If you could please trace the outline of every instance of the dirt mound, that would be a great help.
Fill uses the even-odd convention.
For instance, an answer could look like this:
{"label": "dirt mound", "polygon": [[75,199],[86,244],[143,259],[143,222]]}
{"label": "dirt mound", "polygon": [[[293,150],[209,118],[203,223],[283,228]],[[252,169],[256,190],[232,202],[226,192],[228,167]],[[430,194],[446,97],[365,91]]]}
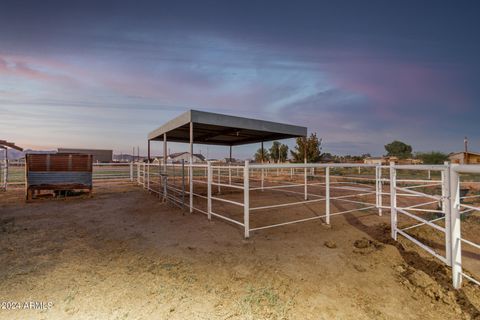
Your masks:
{"label": "dirt mound", "polygon": [[325,247],[333,249],[333,248],[337,248],[336,242],[331,240],[327,240],[329,241],[325,241],[324,244]]}
{"label": "dirt mound", "polygon": [[361,238],[363,239],[355,240],[353,246],[354,244],[355,249],[352,251],[355,253],[364,254],[368,254],[378,250],[380,250],[384,248],[384,244],[381,243],[375,240],[371,240],[366,238]]}
{"label": "dirt mound", "polygon": [[[480,319],[480,312],[471,302],[461,290],[455,290],[450,284],[445,282],[445,274],[449,274],[449,269],[434,262],[431,264],[424,264],[423,266],[427,272],[420,269],[415,268],[408,264],[399,265],[394,268],[398,275],[401,283],[417,297],[428,297],[432,303],[436,304],[440,303],[446,305],[454,310],[457,315],[462,319]],[[416,259],[417,262],[424,259]]]}

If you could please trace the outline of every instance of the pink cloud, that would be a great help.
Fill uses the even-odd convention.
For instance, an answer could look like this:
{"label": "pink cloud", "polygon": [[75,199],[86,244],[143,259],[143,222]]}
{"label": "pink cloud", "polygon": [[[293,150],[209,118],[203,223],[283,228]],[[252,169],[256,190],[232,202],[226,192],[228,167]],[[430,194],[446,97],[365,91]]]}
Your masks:
{"label": "pink cloud", "polygon": [[390,116],[397,111],[387,106],[399,106],[403,108],[416,107],[423,104],[427,107],[434,105],[444,108],[451,112],[468,109],[472,103],[464,89],[457,84],[460,77],[453,71],[416,64],[391,61],[377,61],[357,59],[327,66],[327,70],[330,80],[337,86],[351,92],[355,92],[367,97],[378,106],[378,113]]}

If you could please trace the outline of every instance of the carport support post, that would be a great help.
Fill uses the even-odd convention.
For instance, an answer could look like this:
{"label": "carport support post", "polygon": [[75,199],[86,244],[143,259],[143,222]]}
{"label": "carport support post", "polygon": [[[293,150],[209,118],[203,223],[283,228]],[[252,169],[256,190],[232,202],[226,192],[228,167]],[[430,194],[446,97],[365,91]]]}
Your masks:
{"label": "carport support post", "polygon": [[[262,166],[261,173],[261,190],[264,191],[264,170],[263,166]],[[264,164],[264,145],[262,140],[261,145],[261,161],[262,165]]]}
{"label": "carport support post", "polygon": [[147,151],[148,155],[148,161],[150,164],[151,159],[150,152],[150,144],[151,140],[149,138],[148,141],[148,153]]}
{"label": "carport support post", "polygon": [[207,215],[209,220],[211,220],[212,204],[212,170],[211,161],[208,161],[207,164],[207,210]]}
{"label": "carport support post", "polygon": [[168,159],[167,150],[167,136],[165,132],[164,135],[164,139],[163,152],[164,170],[165,175],[167,172],[167,157]]}
{"label": "carport support post", "polygon": [[249,161],[247,160],[245,161],[244,172],[244,230],[244,234],[245,238],[249,238],[249,230],[250,232],[249,223],[249,171]]}
{"label": "carport support post", "polygon": [[326,218],[326,224],[330,224],[330,169],[331,168],[327,167],[325,169],[325,198]]}
{"label": "carport support post", "polygon": [[462,271],[461,234],[460,205],[459,182],[459,176],[455,169],[456,165],[451,165],[449,170],[450,172],[450,201],[449,201],[451,208],[450,217],[445,217],[450,219],[450,233],[451,239],[450,243],[451,247],[451,257],[452,275],[453,287],[458,290],[462,284]]}
{"label": "carport support post", "polygon": [[397,240],[397,211],[396,206],[397,208],[396,186],[396,175],[395,162],[391,161],[393,162],[390,162],[390,195],[391,217],[391,235],[394,240]]}
{"label": "carport support post", "polygon": [[229,185],[233,184],[232,183],[232,175],[231,171],[232,155],[232,147],[230,144],[229,149],[229,171],[228,169],[229,177]]}
{"label": "carport support post", "polygon": [[193,122],[190,122],[189,126],[191,127],[189,129],[190,133],[190,144],[189,148],[190,152],[190,157],[189,184],[189,201],[190,213],[194,212],[193,211]]}

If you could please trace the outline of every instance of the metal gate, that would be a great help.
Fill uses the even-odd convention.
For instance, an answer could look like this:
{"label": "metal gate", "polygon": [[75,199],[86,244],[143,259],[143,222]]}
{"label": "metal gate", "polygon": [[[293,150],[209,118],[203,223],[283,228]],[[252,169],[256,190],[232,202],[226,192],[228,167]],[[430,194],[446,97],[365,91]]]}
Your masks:
{"label": "metal gate", "polygon": [[[477,191],[472,195],[467,195],[468,190],[465,184],[472,184],[471,180],[463,181],[463,177],[472,179],[472,175],[477,175],[477,179],[473,183],[480,184],[478,177],[480,170],[480,165],[459,165],[446,163],[442,165],[390,165],[391,226],[392,238],[396,240],[399,234],[404,237],[452,268],[452,283],[455,288],[460,288],[464,277],[480,286],[480,282],[464,271],[462,259],[463,255],[462,244],[466,244],[472,248],[480,249],[480,245],[462,237],[461,225],[468,223],[465,216],[472,212],[480,212],[480,206],[479,202],[480,196]],[[421,226],[427,226],[440,233],[444,236],[444,244],[439,248],[433,248],[408,232]],[[434,172],[436,177],[432,179],[405,178],[405,172],[415,173],[419,171],[428,172],[428,177],[431,177],[430,172]],[[403,217],[415,221],[413,225],[399,227],[399,220]],[[411,199],[406,206],[404,198],[416,198],[420,202],[413,205]],[[465,200],[474,201],[474,206]],[[438,208],[431,208],[436,204]],[[403,177],[399,177],[403,172]]]}
{"label": "metal gate", "polygon": [[[449,201],[450,195],[448,178],[449,174],[448,165],[423,166],[417,165],[413,166],[397,165],[391,164],[390,169],[391,222],[391,236],[396,241],[399,234],[414,243],[447,265],[451,265],[450,256],[450,205]],[[433,248],[414,237],[409,231],[422,226],[427,226],[443,234],[445,240],[443,248]],[[411,224],[405,226],[399,227],[399,219]],[[431,172],[434,172],[433,178],[429,179],[423,178],[426,176],[431,176]]]}

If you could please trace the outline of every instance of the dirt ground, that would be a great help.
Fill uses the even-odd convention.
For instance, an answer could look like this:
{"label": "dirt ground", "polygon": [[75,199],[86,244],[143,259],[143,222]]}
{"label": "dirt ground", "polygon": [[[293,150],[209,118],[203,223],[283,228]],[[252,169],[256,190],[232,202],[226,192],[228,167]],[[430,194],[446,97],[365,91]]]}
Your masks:
{"label": "dirt ground", "polygon": [[163,202],[138,187],[127,185],[106,185],[96,188],[94,198],[74,198],[66,200],[42,200],[24,204],[22,190],[18,189],[0,195],[0,294],[1,300],[0,319],[326,319],[480,319],[480,288],[466,282],[462,290],[452,290],[449,269],[404,240],[394,244],[390,239],[389,216],[378,217],[374,212],[353,213],[332,217],[331,227],[319,220],[254,232],[249,240],[243,240],[243,229],[216,219],[209,222],[203,214],[190,214]]}

